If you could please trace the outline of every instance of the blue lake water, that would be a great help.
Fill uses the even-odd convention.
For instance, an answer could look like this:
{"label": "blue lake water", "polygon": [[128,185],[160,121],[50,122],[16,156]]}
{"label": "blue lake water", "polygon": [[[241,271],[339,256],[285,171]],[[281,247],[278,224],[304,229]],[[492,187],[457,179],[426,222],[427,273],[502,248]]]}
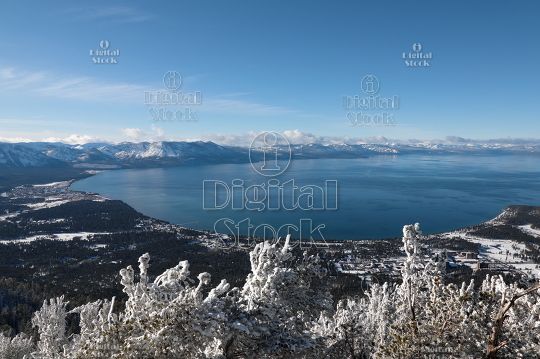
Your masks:
{"label": "blue lake water", "polygon": [[[532,155],[477,156],[451,155],[437,156],[404,155],[399,156],[378,156],[362,159],[294,160],[285,173],[275,178],[280,184],[287,183],[281,190],[276,190],[276,182],[271,182],[272,190],[266,191],[265,208],[261,210],[235,209],[246,205],[252,209],[262,204],[242,202],[242,198],[263,199],[264,195],[259,186],[258,197],[254,197],[255,190],[251,190],[243,197],[240,184],[227,193],[223,184],[217,185],[218,191],[203,190],[203,181],[220,180],[232,189],[234,179],[245,188],[264,183],[267,190],[270,179],[257,174],[249,164],[231,164],[169,168],[117,170],[104,172],[74,183],[72,189],[99,193],[110,198],[122,200],[144,214],[188,227],[199,229],[212,229],[231,234],[229,229],[247,234],[247,219],[253,227],[249,230],[251,235],[257,226],[267,224],[265,231],[267,236],[271,234],[270,225],[277,231],[281,226],[289,224],[303,231],[302,238],[308,238],[311,231],[321,225],[326,226],[311,234],[317,240],[321,235],[326,239],[362,239],[400,236],[403,224],[420,222],[426,233],[442,232],[477,223],[493,218],[505,207],[512,204],[540,205],[540,158]],[[325,195],[331,208],[337,197],[337,209],[309,209],[310,204],[316,207],[324,204],[325,196],[310,195],[303,186],[311,185],[325,188],[325,181],[337,180],[337,194],[333,192],[332,181]],[[295,204],[294,197],[302,194],[295,210],[284,210]],[[223,205],[222,209],[204,209],[203,202],[207,208],[212,204]],[[290,189],[291,179],[299,189],[294,194]],[[258,228],[255,235],[262,236],[264,226]],[[288,226],[289,230],[295,235],[296,228]],[[274,210],[279,205],[283,208]]]}

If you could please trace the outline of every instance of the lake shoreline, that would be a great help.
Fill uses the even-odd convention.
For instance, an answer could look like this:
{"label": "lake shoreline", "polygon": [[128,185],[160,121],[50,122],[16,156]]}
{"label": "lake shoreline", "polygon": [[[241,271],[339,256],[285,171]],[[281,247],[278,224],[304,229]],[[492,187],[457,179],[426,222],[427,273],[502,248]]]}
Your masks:
{"label": "lake shoreline", "polygon": [[[425,232],[434,234],[447,232],[485,222],[495,217],[512,204],[533,204],[531,200],[540,187],[532,172],[521,172],[508,167],[514,165],[512,161],[500,162],[500,157],[469,161],[468,167],[459,162],[464,158],[457,156],[434,157],[430,158],[409,156],[398,160],[377,158],[369,160],[304,160],[294,163],[289,177],[279,179],[282,183],[290,178],[298,180],[299,185],[312,184],[322,185],[321,178],[340,175],[340,207],[338,211],[272,210],[254,211],[249,209],[232,210],[231,206],[218,210],[208,210],[203,208],[204,193],[202,183],[206,179],[221,180],[230,187],[234,178],[241,178],[247,186],[259,183],[263,178],[251,175],[249,165],[223,165],[146,169],[130,169],[107,171],[97,180],[98,176],[76,181],[72,189],[98,193],[102,195],[121,200],[145,214],[172,223],[193,228],[215,229],[218,218],[229,218],[239,222],[247,217],[253,227],[263,222],[278,227],[284,223],[293,224],[300,218],[313,218],[313,228],[320,223],[332,226],[324,234],[324,240],[364,240],[394,238],[400,236],[399,228],[405,223],[425,223]],[[474,167],[478,161],[485,167],[477,171]],[[229,233],[226,229],[217,228],[217,233]],[[410,182],[404,183],[402,177],[411,177]],[[335,165],[342,166],[334,170],[326,169]],[[371,167],[364,168],[371,161]]]}

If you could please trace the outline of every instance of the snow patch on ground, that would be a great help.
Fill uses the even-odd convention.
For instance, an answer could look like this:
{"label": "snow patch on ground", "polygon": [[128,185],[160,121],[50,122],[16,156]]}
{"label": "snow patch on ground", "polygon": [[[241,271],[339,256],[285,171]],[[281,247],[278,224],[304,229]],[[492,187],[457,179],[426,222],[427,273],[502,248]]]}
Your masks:
{"label": "snow patch on ground", "polygon": [[468,234],[466,229],[459,229],[461,230],[457,230],[449,232],[442,233],[438,235],[440,237],[449,239],[455,237],[463,237]]}
{"label": "snow patch on ground", "polygon": [[10,218],[13,218],[18,216],[18,213],[9,213],[11,214],[7,214],[0,216],[0,221],[6,220]]}
{"label": "snow patch on ground", "polygon": [[55,237],[59,240],[64,241],[68,241],[72,240],[77,237],[81,237],[82,240],[88,240],[90,236],[98,235],[111,234],[108,232],[100,232],[96,233],[90,232],[81,232],[77,233],[69,233],[55,234],[54,237]]}
{"label": "snow patch on ground", "polygon": [[69,186],[71,182],[72,181],[61,181],[59,182],[54,182],[46,184],[39,184],[31,186],[33,187],[39,187],[37,188],[45,187],[60,186]]}
{"label": "snow patch on ground", "polygon": [[532,228],[532,225],[528,224],[530,225],[526,225],[518,226],[519,229],[526,234],[530,235],[534,237],[540,238],[540,229],[536,229]]}
{"label": "snow patch on ground", "polygon": [[511,209],[507,208],[503,210],[503,212],[498,215],[494,218],[490,220],[485,222],[487,224],[498,225],[505,224],[505,219],[506,219],[513,216],[515,212]]}
{"label": "snow patch on ground", "polygon": [[107,248],[107,244],[94,244],[96,245],[92,245],[90,248],[96,249],[103,248]]}
{"label": "snow patch on ground", "polygon": [[496,260],[497,261],[512,264],[522,263],[523,261],[517,257],[522,251],[526,251],[527,248],[525,244],[510,240],[498,239],[487,239],[469,235],[467,235],[462,238],[471,242],[481,244],[479,258],[483,257]]}
{"label": "snow patch on ground", "polygon": [[538,264],[522,258],[519,256],[527,251],[527,247],[525,244],[510,240],[498,239],[487,239],[469,235],[462,237],[462,238],[471,242],[480,244],[479,259],[500,264],[509,268],[533,275],[538,278],[540,278],[540,268],[538,268]]}
{"label": "snow patch on ground", "polygon": [[[467,229],[454,231],[440,234],[439,237],[451,239],[449,238],[457,237],[470,242],[480,244],[478,260],[483,262],[495,263],[501,266],[527,273],[540,278],[540,268],[538,268],[538,264],[522,258],[519,256],[527,252],[527,248],[526,244],[508,239],[502,239],[484,238],[468,234]],[[540,230],[531,228],[531,225],[516,226],[524,232],[535,237],[540,237]],[[471,258],[471,260],[464,260],[460,263],[466,265],[474,269],[478,261]],[[495,219],[490,223],[495,223],[499,221]]]}
{"label": "snow patch on ground", "polygon": [[87,240],[92,237],[96,235],[105,235],[112,234],[109,232],[79,232],[75,233],[63,233],[48,235],[37,235],[28,237],[23,239],[13,240],[1,240],[0,244],[7,244],[14,243],[18,244],[23,243],[29,243],[38,240],[51,240],[66,241],[70,241],[78,237],[83,240]]}
{"label": "snow patch on ground", "polygon": [[40,209],[56,207],[70,202],[70,200],[60,200],[56,201],[47,201],[39,203],[31,204],[26,204],[26,206],[30,208],[35,210]]}

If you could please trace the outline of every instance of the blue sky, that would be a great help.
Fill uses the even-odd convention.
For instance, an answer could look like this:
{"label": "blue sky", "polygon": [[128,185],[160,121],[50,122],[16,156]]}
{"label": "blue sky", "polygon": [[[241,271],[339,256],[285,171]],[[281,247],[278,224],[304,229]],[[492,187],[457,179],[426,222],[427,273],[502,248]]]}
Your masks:
{"label": "blue sky", "polygon": [[[287,131],[300,140],[320,136],[359,138],[373,137],[429,139],[457,136],[480,139],[497,138],[539,138],[540,52],[540,2],[531,0],[512,3],[507,1],[472,2],[468,1],[211,1],[88,1],[2,1],[0,18],[0,140],[47,139],[81,142],[100,139],[114,141],[156,139],[213,139],[224,143],[249,133],[266,130]],[[380,82],[379,96],[399,96],[400,108],[394,112],[396,126],[352,126],[342,105],[342,97],[362,94],[361,81],[366,74],[375,74]],[[163,91],[163,75],[172,70],[183,75],[182,92],[202,92],[203,104],[192,108],[197,114],[198,121],[154,121],[150,106],[144,103],[144,92]],[[433,53],[429,68],[410,68],[403,63],[402,52],[411,52],[413,43],[421,43],[423,52]],[[89,52],[98,48],[101,40],[108,40],[111,49],[119,49],[118,64],[94,64]]]}

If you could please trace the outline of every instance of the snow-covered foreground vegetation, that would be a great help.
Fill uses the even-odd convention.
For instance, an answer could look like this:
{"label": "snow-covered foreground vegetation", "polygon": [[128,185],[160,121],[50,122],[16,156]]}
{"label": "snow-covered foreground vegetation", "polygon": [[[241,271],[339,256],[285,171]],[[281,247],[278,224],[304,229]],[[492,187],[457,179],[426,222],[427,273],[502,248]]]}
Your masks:
{"label": "snow-covered foreground vegetation", "polygon": [[[184,261],[150,280],[150,257],[146,253],[139,258],[138,276],[131,266],[121,270],[121,283],[128,299],[122,307],[114,298],[89,303],[70,310],[62,297],[45,302],[31,322],[39,331],[35,338],[21,334],[13,338],[0,336],[0,358],[315,358],[476,358],[480,357],[537,358],[540,351],[540,288],[539,284],[524,288],[504,282],[501,277],[488,277],[481,283],[445,284],[445,262],[425,261],[419,252],[418,240],[421,235],[419,225],[408,225],[403,228],[403,241],[406,258],[401,273],[401,283],[374,284],[365,296],[346,299],[334,305],[328,290],[320,284],[320,278],[326,275],[318,256],[294,256],[288,238],[282,243],[261,243],[250,253],[251,271],[242,288],[233,288],[224,280],[214,288],[209,288],[210,274],[200,273],[196,280],[192,278],[188,262]],[[78,334],[66,338],[66,317],[78,315],[80,330]]]}

